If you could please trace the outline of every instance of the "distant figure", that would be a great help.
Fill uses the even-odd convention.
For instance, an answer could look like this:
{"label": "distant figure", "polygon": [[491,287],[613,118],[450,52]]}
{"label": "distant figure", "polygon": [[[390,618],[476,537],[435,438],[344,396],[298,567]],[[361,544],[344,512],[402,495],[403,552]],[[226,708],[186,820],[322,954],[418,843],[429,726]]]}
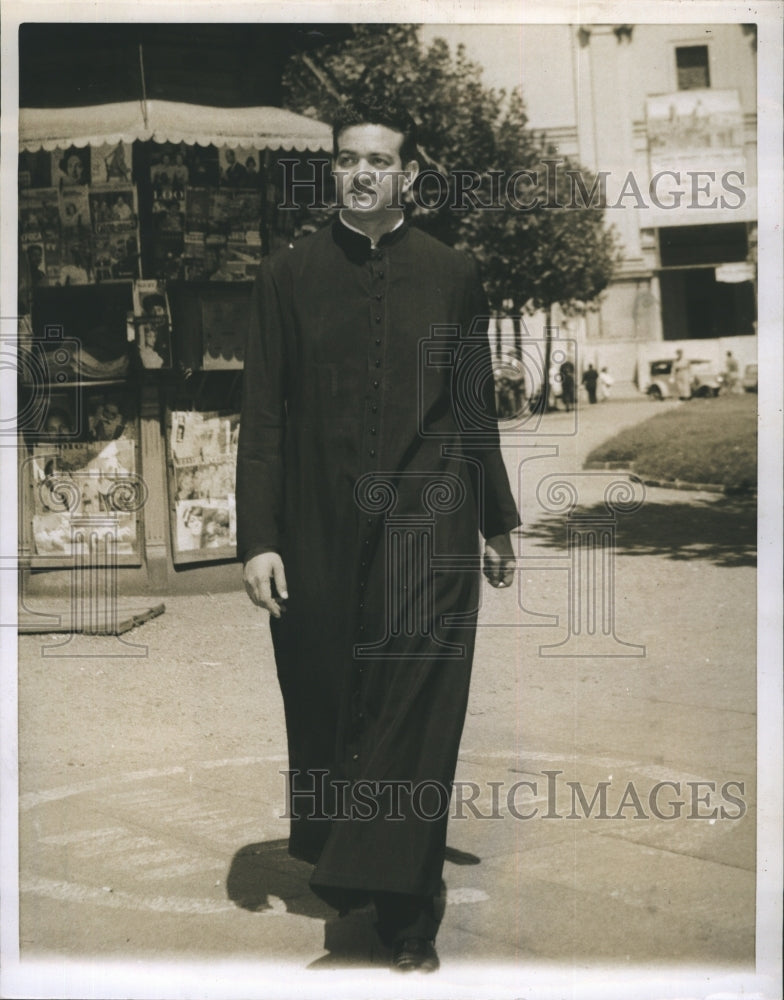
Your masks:
{"label": "distant figure", "polygon": [[689,360],[683,357],[683,351],[678,348],[672,368],[672,372],[675,382],[676,391],[681,400],[688,400],[691,396],[691,370]]}
{"label": "distant figure", "polygon": [[569,413],[575,404],[575,371],[573,363],[567,359],[561,364],[560,369],[562,398],[566,411]]}
{"label": "distant figure", "polygon": [[609,374],[607,366],[603,366],[599,373],[599,395],[600,401],[605,401],[610,397],[612,385],[614,384],[614,378]]}
{"label": "distant figure", "polygon": [[593,364],[589,364],[588,368],[583,374],[582,379],[582,383],[585,387],[587,392],[590,404],[596,404],[597,400],[597,384],[599,375]]}
{"label": "distant figure", "polygon": [[740,386],[739,375],[739,365],[737,359],[735,359],[731,351],[727,350],[726,355],[725,369],[724,376],[726,391],[732,394],[742,390]]}

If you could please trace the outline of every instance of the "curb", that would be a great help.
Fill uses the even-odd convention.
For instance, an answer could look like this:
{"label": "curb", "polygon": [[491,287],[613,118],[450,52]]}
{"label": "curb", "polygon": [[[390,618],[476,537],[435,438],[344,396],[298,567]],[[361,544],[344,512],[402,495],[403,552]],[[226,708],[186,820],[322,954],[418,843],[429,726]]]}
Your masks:
{"label": "curb", "polygon": [[623,471],[640,479],[645,486],[688,491],[697,491],[736,496],[756,496],[757,488],[745,487],[729,487],[719,484],[694,483],[680,480],[661,480],[646,478],[635,471],[633,462],[609,461],[611,462],[593,462],[585,463],[584,468],[590,470],[597,469],[604,470]]}

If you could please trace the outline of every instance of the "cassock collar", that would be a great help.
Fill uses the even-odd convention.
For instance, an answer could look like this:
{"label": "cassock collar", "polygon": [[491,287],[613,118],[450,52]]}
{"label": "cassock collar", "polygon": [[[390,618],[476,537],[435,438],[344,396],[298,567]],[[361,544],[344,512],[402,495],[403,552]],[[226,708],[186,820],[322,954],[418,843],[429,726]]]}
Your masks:
{"label": "cassock collar", "polygon": [[388,247],[400,241],[406,234],[409,228],[408,216],[404,216],[402,223],[391,231],[383,234],[379,240],[376,248],[372,248],[370,238],[345,224],[338,214],[334,219],[332,227],[333,239],[351,259],[362,262],[368,259],[374,251]]}

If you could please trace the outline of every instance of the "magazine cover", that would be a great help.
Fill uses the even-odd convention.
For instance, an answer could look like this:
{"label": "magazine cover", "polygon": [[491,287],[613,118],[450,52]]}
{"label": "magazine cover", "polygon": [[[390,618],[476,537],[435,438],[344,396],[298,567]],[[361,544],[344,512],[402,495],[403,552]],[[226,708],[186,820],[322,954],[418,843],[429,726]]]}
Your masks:
{"label": "magazine cover", "polygon": [[94,238],[95,281],[100,282],[134,279],[140,276],[138,237],[132,229],[126,232],[110,233],[97,233]]}
{"label": "magazine cover", "polygon": [[209,188],[197,188],[188,186],[185,192],[185,212],[186,216],[185,225],[186,233],[203,237],[207,230],[212,192]]}
{"label": "magazine cover", "polygon": [[91,188],[89,195],[90,212],[95,233],[102,234],[124,232],[135,232],[138,224],[137,201],[136,187],[132,185],[104,185],[99,189]]}
{"label": "magazine cover", "polygon": [[187,161],[188,151],[186,144],[162,143],[152,143],[150,155],[150,177],[154,201],[174,198],[183,199],[190,175],[190,167]]}
{"label": "magazine cover", "polygon": [[88,186],[73,186],[61,190],[59,200],[59,211],[60,221],[63,231],[81,228],[91,228],[90,204],[88,195],[89,191]]}
{"label": "magazine cover", "polygon": [[72,146],[65,150],[56,150],[51,153],[51,171],[52,183],[59,188],[64,188],[89,184],[91,177],[91,159],[89,147],[79,148]]}
{"label": "magazine cover", "polygon": [[91,147],[91,183],[96,184],[130,184],[132,180],[131,166],[132,162],[132,144],[120,141],[116,144],[104,144]]}
{"label": "magazine cover", "polygon": [[48,187],[52,186],[51,153],[42,149],[33,152],[29,151],[24,151],[19,154],[18,171],[18,184],[20,189]]}
{"label": "magazine cover", "polygon": [[218,151],[220,184],[231,187],[256,187],[260,185],[260,175],[259,168],[260,156],[257,149],[246,147],[221,147]]}
{"label": "magazine cover", "polygon": [[69,229],[64,229],[61,242],[60,266],[53,264],[48,269],[49,283],[62,286],[88,284],[94,281],[93,256],[93,244],[91,232],[81,227],[77,227]]}
{"label": "magazine cover", "polygon": [[60,204],[57,188],[51,188],[30,189],[20,192],[19,201],[19,235],[22,245],[60,239]]}
{"label": "magazine cover", "polygon": [[158,279],[174,280],[182,276],[184,231],[185,225],[184,201],[173,197],[153,201],[152,229],[153,241],[153,276]]}
{"label": "magazine cover", "polygon": [[152,279],[134,281],[134,315],[135,337],[142,363],[146,369],[170,368],[172,364],[171,347],[171,323],[170,312],[165,292],[165,282]]}
{"label": "magazine cover", "polygon": [[[85,403],[85,412],[79,422],[67,396],[54,396],[40,440],[32,446],[32,456],[29,462],[29,502],[23,513],[30,522],[34,557],[63,557],[77,556],[73,544],[73,518],[94,517],[103,530],[109,522],[116,541],[118,557],[138,557],[137,522],[140,495],[136,471],[136,448],[135,405],[127,394],[118,390],[90,394]],[[99,557],[101,553],[79,552],[80,557]],[[78,440],[69,439],[75,432],[80,436]]]}
{"label": "magazine cover", "polygon": [[[236,521],[234,495],[224,501],[207,503],[187,501],[177,501],[175,507],[175,543],[177,551],[181,553],[199,553],[201,558],[227,558],[227,549],[233,549],[236,545]],[[214,550],[224,550],[219,553]]]}

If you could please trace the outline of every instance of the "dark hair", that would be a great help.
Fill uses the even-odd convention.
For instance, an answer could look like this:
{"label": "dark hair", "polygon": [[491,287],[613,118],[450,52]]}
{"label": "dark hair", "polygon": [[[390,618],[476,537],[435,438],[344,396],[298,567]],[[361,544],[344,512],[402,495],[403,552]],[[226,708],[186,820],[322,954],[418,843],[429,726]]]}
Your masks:
{"label": "dark hair", "polygon": [[417,126],[412,116],[403,106],[392,103],[368,102],[357,100],[349,100],[340,105],[333,119],[332,127],[333,139],[333,153],[337,157],[339,136],[346,128],[357,125],[370,124],[382,125],[403,135],[400,151],[400,157],[403,164],[420,158],[417,143]]}

